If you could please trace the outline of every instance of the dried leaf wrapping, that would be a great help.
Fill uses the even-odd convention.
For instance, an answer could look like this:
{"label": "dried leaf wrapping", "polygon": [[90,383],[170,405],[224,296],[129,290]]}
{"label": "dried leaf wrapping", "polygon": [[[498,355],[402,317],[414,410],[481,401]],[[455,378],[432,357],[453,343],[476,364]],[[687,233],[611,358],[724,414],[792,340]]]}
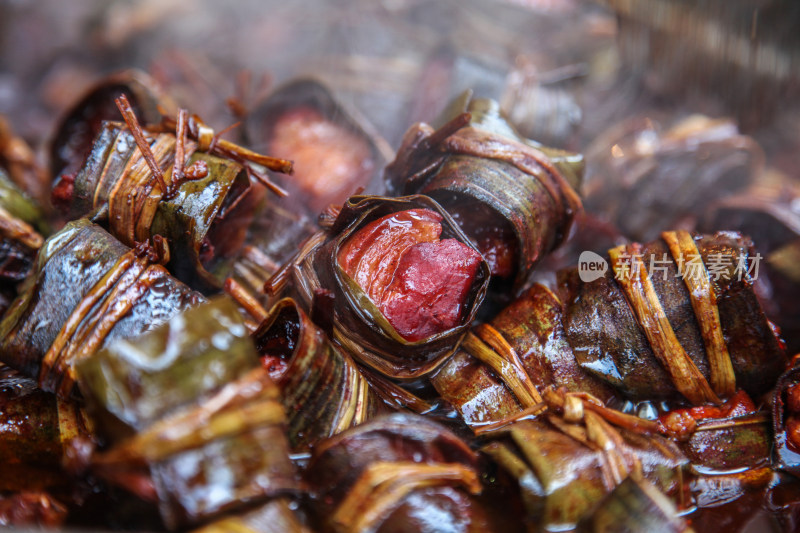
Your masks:
{"label": "dried leaf wrapping", "polygon": [[[537,522],[543,530],[574,527],[604,496],[609,493],[629,475],[642,475],[674,498],[682,498],[683,470],[687,465],[687,460],[672,442],[659,436],[646,437],[621,429],[617,438],[623,440],[602,447],[594,441],[581,426],[560,423],[554,426],[555,416],[545,420],[529,420],[516,423],[508,429],[512,441],[498,440],[484,446],[481,450],[490,456],[518,482],[529,518]],[[614,465],[615,458],[622,458],[624,465]],[[574,434],[561,428],[575,429]],[[624,468],[619,474],[615,471],[620,467]]]}
{"label": "dried leaf wrapping", "polygon": [[[487,324],[482,326],[483,330],[491,329],[507,347],[504,351],[500,345],[492,349],[502,365],[507,353],[513,352],[520,361],[521,369],[539,393],[549,385],[562,386],[568,390],[590,392],[605,402],[614,396],[614,391],[591,374],[580,368],[569,345],[562,325],[563,311],[561,302],[553,292],[538,283],[520,296]],[[474,428],[511,416],[532,404],[523,402],[517,390],[503,375],[502,369],[488,365],[475,356],[474,347],[463,343],[451,359],[431,377],[432,383],[442,397],[457,409],[463,420]],[[474,328],[477,338],[487,338],[480,328]]]}
{"label": "dried leaf wrapping", "polygon": [[294,80],[279,87],[246,115],[244,128],[250,143],[264,152],[273,153],[294,161],[297,172],[284,185],[291,192],[284,205],[289,205],[298,212],[314,217],[330,204],[340,205],[361,187],[370,193],[378,190],[376,179],[381,173],[386,161],[392,158],[392,150],[360,114],[338,101],[327,87],[318,80],[308,78]]}
{"label": "dried leaf wrapping", "polygon": [[467,531],[496,531],[481,502],[476,496],[481,490],[475,454],[454,435],[437,424],[418,416],[399,413],[378,418],[320,443],[313,451],[307,474],[307,480],[315,497],[315,513],[326,527],[338,532],[374,531],[390,524],[408,530],[419,530],[425,527],[424,509],[438,508],[438,526]]}
{"label": "dried leaf wrapping", "polygon": [[611,493],[601,500],[594,512],[578,525],[577,531],[584,532],[599,533],[612,531],[630,533],[649,533],[655,531],[663,533],[680,533],[693,531],[678,514],[678,509],[658,488],[648,481],[629,478],[614,489]]}

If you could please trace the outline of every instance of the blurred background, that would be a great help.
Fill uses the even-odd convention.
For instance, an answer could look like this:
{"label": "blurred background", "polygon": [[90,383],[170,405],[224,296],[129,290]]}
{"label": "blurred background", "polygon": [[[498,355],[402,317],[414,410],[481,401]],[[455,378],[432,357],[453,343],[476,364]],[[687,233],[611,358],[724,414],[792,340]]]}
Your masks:
{"label": "blurred background", "polygon": [[798,2],[769,0],[733,0],[697,2],[685,0],[608,0],[602,3],[579,0],[296,0],[289,2],[242,0],[224,3],[208,0],[0,0],[0,113],[6,114],[23,137],[36,144],[48,137],[59,114],[101,75],[134,66],[153,74],[179,102],[220,128],[233,121],[225,100],[237,96],[251,106],[288,78],[310,75],[322,79],[344,103],[354,105],[394,147],[404,131],[415,120],[432,120],[450,98],[471,87],[477,95],[496,98],[526,135],[544,143],[582,150],[612,123],[644,111],[733,117],[740,128],[765,140],[772,154],[790,158],[800,132],[794,103],[800,70]]}

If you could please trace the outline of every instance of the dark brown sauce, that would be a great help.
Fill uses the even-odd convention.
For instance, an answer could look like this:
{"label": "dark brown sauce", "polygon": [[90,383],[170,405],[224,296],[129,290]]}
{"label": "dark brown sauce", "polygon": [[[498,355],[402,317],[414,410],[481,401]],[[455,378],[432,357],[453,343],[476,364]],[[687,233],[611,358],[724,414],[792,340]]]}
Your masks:
{"label": "dark brown sauce", "polygon": [[284,309],[266,332],[255,340],[257,349],[262,358],[262,364],[272,379],[277,380],[285,373],[289,362],[299,341],[300,329],[299,317],[294,309]]}

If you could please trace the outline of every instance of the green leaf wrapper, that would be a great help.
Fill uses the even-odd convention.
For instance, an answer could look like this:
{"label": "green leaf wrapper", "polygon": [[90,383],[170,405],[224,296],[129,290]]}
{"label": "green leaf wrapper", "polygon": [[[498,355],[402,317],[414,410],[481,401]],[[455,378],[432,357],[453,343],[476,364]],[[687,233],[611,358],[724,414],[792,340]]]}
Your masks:
{"label": "green leaf wrapper", "polygon": [[[245,119],[244,130],[250,144],[258,151],[277,154],[294,161],[297,167],[293,176],[286,179],[277,178],[291,194],[282,203],[314,218],[330,204],[340,205],[361,187],[368,193],[380,190],[378,179],[387,161],[394,156],[388,145],[357,111],[340,103],[325,85],[314,79],[297,79],[280,86],[265,100],[248,113]],[[277,148],[279,135],[306,135],[288,140],[291,148],[301,150],[300,155]],[[297,130],[288,132],[277,130],[285,119],[297,121],[287,125]],[[318,146],[317,143],[329,143],[335,146]],[[305,126],[306,131],[301,130],[300,125]]]}
{"label": "green leaf wrapper", "polygon": [[[69,211],[72,219],[97,213],[108,219],[109,231],[129,247],[159,234],[169,241],[172,253],[169,269],[180,279],[202,290],[209,290],[220,285],[220,281],[207,270],[219,262],[210,260],[231,257],[243,243],[246,229],[252,217],[252,210],[263,192],[263,188],[252,184],[243,167],[238,162],[195,150],[197,145],[187,141],[187,169],[196,163],[206,164],[207,173],[204,177],[183,182],[174,197],[166,198],[154,191],[152,181],[141,181],[151,175],[132,136],[123,124],[110,122],[103,124],[94,142],[86,162],[77,174]],[[154,136],[153,146],[164,146],[159,163],[165,176],[171,176],[174,157],[174,144],[168,144],[175,136],[163,133]]]}
{"label": "green leaf wrapper", "polygon": [[282,392],[282,402],[287,412],[289,441],[294,449],[306,448],[320,440],[362,423],[373,417],[382,406],[382,402],[375,394],[351,358],[332,342],[328,338],[292,300],[287,298],[277,302],[254,334],[257,345],[263,346],[268,338],[284,338],[289,330],[296,330],[290,341],[294,348],[285,355],[286,365],[275,381]]}
{"label": "green leaf wrapper", "polygon": [[[84,219],[68,224],[44,243],[39,254],[32,274],[0,324],[0,360],[30,377],[41,380],[43,360],[69,319],[80,319],[78,329],[93,328],[89,320],[99,320],[97,305],[80,316],[72,316],[76,309],[104,278],[130,250],[98,226]],[[104,324],[111,327],[101,342],[100,346],[119,338],[134,337],[164,322],[176,314],[203,301],[203,297],[173,278],[162,267],[150,266],[150,278],[146,284],[135,284],[130,287],[136,291],[136,297],[120,294],[119,304],[131,306],[124,314]],[[65,379],[65,372],[56,372],[52,377],[58,381]],[[51,382],[45,388],[53,391],[60,387],[59,383]],[[110,295],[105,291],[97,296],[102,304]],[[80,352],[76,357],[92,357],[92,353]],[[63,338],[68,344],[78,339]],[[70,390],[60,391],[69,394]]]}
{"label": "green leaf wrapper", "polygon": [[[658,436],[647,437],[619,429],[622,441],[604,449],[584,443],[559,429],[548,420],[526,420],[509,427],[510,440],[498,440],[486,445],[482,450],[491,457],[518,482],[529,518],[543,530],[562,530],[574,527],[599,501],[632,472],[638,471],[663,491],[678,499],[682,491],[683,470],[689,463],[673,442]],[[614,463],[620,459],[623,469],[621,479],[615,479],[615,470],[621,466]],[[586,439],[586,432],[578,433]]]}
{"label": "green leaf wrapper", "polygon": [[477,458],[465,443],[443,427],[419,416],[398,413],[378,418],[319,443],[313,450],[306,477],[314,496],[314,511],[319,521],[327,528],[337,532],[360,531],[377,531],[389,526],[407,531],[424,531],[426,526],[425,511],[436,509],[438,527],[468,532],[487,531],[510,531],[495,526],[478,494],[482,488],[477,473]]}
{"label": "green leaf wrapper", "polygon": [[254,346],[234,303],[224,296],[177,315],[158,328],[143,335],[135,341],[119,340],[79,367],[80,387],[101,430],[112,445],[92,459],[96,470],[109,481],[120,483],[120,473],[147,467],[158,496],[159,508],[166,524],[172,529],[206,521],[222,513],[237,510],[298,489],[285,435],[285,417],[277,388],[260,366]]}
{"label": "green leaf wrapper", "polygon": [[[648,400],[678,398],[677,388],[655,356],[622,288],[610,268],[602,278],[586,283],[581,281],[576,268],[560,272],[560,283],[564,292],[564,325],[568,341],[581,367],[617,388],[631,400]],[[753,398],[757,398],[772,386],[786,364],[783,348],[760,305],[753,288],[753,280],[745,271],[740,278],[735,270],[742,263],[747,270],[755,260],[751,241],[734,232],[724,232],[709,236],[694,237],[704,265],[716,263],[723,266],[717,279],[710,279],[715,294],[721,326],[735,375],[737,387],[742,388]],[[651,280],[657,296],[681,346],[705,378],[709,379],[709,367],[701,334],[686,285],[678,275],[677,266],[664,242],[656,241],[642,246],[641,252],[648,270],[651,254],[666,271],[654,271]]]}
{"label": "green leaf wrapper", "polygon": [[676,506],[657,488],[646,480],[636,480],[628,478],[597,504],[596,510],[578,524],[577,532],[586,533],[599,533],[612,531],[622,533],[680,533],[693,531],[679,515]]}
{"label": "green leaf wrapper", "polygon": [[143,429],[180,407],[193,404],[257,366],[257,359],[253,351],[251,341],[236,307],[228,298],[219,297],[174,316],[161,326],[143,335],[111,343],[93,357],[79,365],[80,388],[94,418],[101,420],[100,428],[108,437],[116,441],[122,437]]}
{"label": "green leaf wrapper", "polygon": [[[562,323],[563,317],[562,304],[555,294],[543,286],[537,284],[527,291],[490,321],[489,325],[500,336],[506,347],[512,351],[521,364],[521,369],[540,393],[548,386],[565,387],[567,391],[588,392],[605,402],[614,397],[613,389],[580,367],[567,341]],[[531,405],[515,395],[514,387],[504,382],[504,374],[476,357],[472,345],[466,346],[462,344],[456,352],[431,378],[431,382],[443,399],[456,408],[464,421],[473,428],[511,416]],[[508,360],[508,352],[494,349],[481,340],[481,326],[472,330],[479,340],[500,359]]]}

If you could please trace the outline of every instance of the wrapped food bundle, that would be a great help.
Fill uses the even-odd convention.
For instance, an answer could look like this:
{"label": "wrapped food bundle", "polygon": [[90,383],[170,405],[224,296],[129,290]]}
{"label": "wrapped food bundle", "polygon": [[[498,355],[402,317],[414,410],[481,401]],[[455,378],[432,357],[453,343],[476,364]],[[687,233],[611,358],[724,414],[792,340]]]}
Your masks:
{"label": "wrapped food bundle", "polygon": [[[86,216],[105,222],[110,232],[125,244],[132,247],[158,234],[168,240],[173,252],[169,268],[177,277],[203,290],[209,291],[222,285],[210,272],[225,259],[231,260],[242,246],[255,208],[263,198],[266,188],[285,195],[265,174],[267,168],[283,172],[291,172],[291,162],[261,155],[224,140],[198,118],[181,109],[176,121],[165,117],[160,124],[142,128],[131,104],[123,94],[115,102],[126,123],[104,121],[97,125],[87,124],[97,131],[78,170],[71,174],[62,174],[53,189],[53,200],[73,219]],[[88,123],[91,119],[79,115],[75,120],[81,119]]]}
{"label": "wrapped food bundle", "polygon": [[[563,529],[590,530],[600,521],[606,529],[611,521],[624,531],[648,531],[657,524],[683,531],[686,525],[678,515],[684,515],[691,524],[703,524],[703,529],[713,528],[721,517],[732,527],[736,520],[759,515],[763,498],[776,497],[777,493],[796,490],[796,485],[769,467],[770,436],[764,411],[754,411],[752,403],[742,391],[721,407],[708,406],[674,410],[663,414],[656,420],[649,420],[609,408],[590,394],[547,388],[535,420],[529,420],[532,410],[483,429],[492,440],[481,449],[518,483],[530,518],[538,517],[543,530]],[[774,515],[785,521],[793,510],[776,505]]]}
{"label": "wrapped food bundle", "polygon": [[157,251],[144,245],[130,250],[101,228],[85,219],[68,224],[44,243],[37,258],[34,270],[0,324],[0,361],[37,380],[42,389],[67,397],[74,391],[75,367],[80,360],[94,356],[106,343],[122,337],[134,337],[204,300],[203,296],[193,291],[175,279],[158,263],[160,257]]}
{"label": "wrapped food bundle", "polygon": [[290,280],[300,302],[309,309],[322,290],[333,295],[332,336],[334,341],[361,363],[390,378],[411,379],[426,375],[445,361],[465,334],[485,295],[489,279],[489,267],[449,215],[433,199],[419,195],[399,198],[375,197],[351,197],[329,228],[309,239],[294,259],[272,279],[269,288],[275,291]]}
{"label": "wrapped food bundle", "polygon": [[465,423],[474,428],[512,416],[523,409],[531,408],[542,402],[541,392],[548,386],[562,386],[567,390],[589,392],[605,402],[615,398],[614,389],[592,374],[581,368],[567,340],[563,324],[563,304],[557,295],[542,285],[534,285],[488,323],[480,324],[472,330],[456,352],[431,378],[431,382],[441,396],[457,409]]}
{"label": "wrapped food bundle", "polygon": [[272,302],[262,296],[261,287],[295,252],[298,244],[318,231],[317,219],[327,207],[341,205],[346,199],[360,191],[374,193],[382,190],[382,183],[378,179],[386,162],[393,157],[392,150],[371,125],[353,109],[346,109],[321,82],[311,79],[299,79],[278,88],[243,116],[245,124],[244,135],[255,148],[265,153],[275,153],[294,162],[294,171],[291,177],[274,176],[275,181],[290,194],[285,198],[267,197],[265,206],[256,214],[246,238],[246,245],[233,264],[231,278],[244,287],[251,295],[269,306]]}
{"label": "wrapped food bundle", "polygon": [[593,271],[573,269],[560,272],[561,296],[537,284],[489,322],[475,327],[457,352],[432,378],[433,386],[458,410],[467,424],[477,427],[507,417],[541,402],[541,390],[549,385],[593,394],[605,402],[617,396],[633,401],[687,401],[695,405],[722,402],[740,388],[756,399],[769,390],[786,365],[783,345],[760,306],[753,287],[753,275],[758,260],[749,239],[731,232],[700,236],[680,231],[663,233],[662,240],[644,244],[623,245],[610,251],[611,269]]}
{"label": "wrapped food bundle", "polygon": [[278,390],[258,361],[254,345],[233,302],[225,298],[217,298],[173,317],[166,323],[131,342],[120,339],[79,365],[80,386],[91,413],[107,443],[106,449],[94,454],[91,460],[93,469],[101,477],[130,488],[136,478],[142,494],[157,498],[163,519],[169,528],[201,523],[220,514],[296,491],[298,487],[289,455],[284,426],[286,421]]}
{"label": "wrapped food bundle", "polygon": [[289,439],[293,448],[304,448],[317,441],[363,423],[378,411],[383,404],[348,354],[333,343],[328,336],[289,298],[278,301],[253,334],[263,365],[282,392],[282,402],[287,413]]}
{"label": "wrapped food bundle", "polygon": [[496,101],[476,99],[467,94],[452,104],[438,130],[421,122],[407,131],[396,158],[387,168],[385,177],[390,191],[396,194],[425,194],[437,200],[474,242],[489,264],[495,284],[503,280],[506,290],[522,288],[535,265],[550,251],[559,245],[568,237],[573,218],[583,207],[576,191],[582,179],[583,161],[581,156],[548,148],[521,137],[501,114]]}
{"label": "wrapped food bundle", "polygon": [[[563,283],[567,294],[565,327],[569,341],[583,367],[604,378],[632,398],[674,398],[677,393],[695,404],[718,401],[732,395],[736,388],[742,388],[756,399],[768,391],[786,364],[782,342],[758,302],[753,285],[759,260],[749,239],[737,233],[723,232],[706,236],[693,236],[687,232],[662,232],[662,240],[639,246],[621,247],[609,251],[612,268],[594,282],[581,282],[576,269],[565,273]],[[589,326],[590,316],[608,316],[610,320],[603,329]],[[616,296],[630,301],[630,306],[613,305]]]}
{"label": "wrapped food bundle", "polygon": [[529,521],[538,523],[541,530],[567,530],[572,528],[593,509],[602,498],[627,479],[648,480],[683,508],[687,498],[682,478],[689,462],[672,441],[635,425],[617,426],[604,419],[604,415],[588,406],[593,400],[574,395],[560,395],[550,388],[548,402],[551,410],[540,419],[519,421],[503,430],[509,438],[497,438],[482,448],[482,452],[490,456],[519,483]]}
{"label": "wrapped food bundle", "polygon": [[478,496],[482,490],[476,454],[462,441],[448,430],[424,418],[399,413],[374,420],[324,441],[314,448],[305,479],[311,487],[315,514],[322,531],[348,532],[365,531],[514,531],[506,524],[498,523]]}
{"label": "wrapped food bundle", "polygon": [[373,183],[391,154],[391,150],[375,131],[361,116],[353,116],[355,111],[344,107],[324,84],[312,79],[299,79],[281,86],[246,114],[246,134],[251,144],[264,153],[274,153],[293,161],[296,170],[290,180],[280,180],[289,193],[288,203],[314,217],[330,204],[339,205],[359,189],[377,189],[377,183]]}

